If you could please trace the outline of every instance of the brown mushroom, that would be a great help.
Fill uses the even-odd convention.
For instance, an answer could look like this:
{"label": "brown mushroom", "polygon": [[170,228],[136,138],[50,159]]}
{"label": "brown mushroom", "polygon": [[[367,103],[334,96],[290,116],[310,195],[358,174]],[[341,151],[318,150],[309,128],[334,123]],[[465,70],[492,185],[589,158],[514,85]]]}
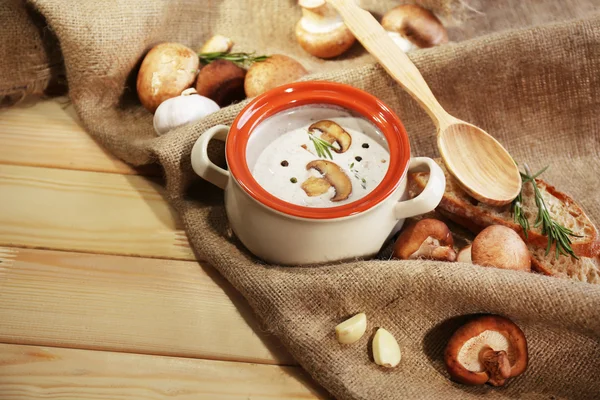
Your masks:
{"label": "brown mushroom", "polygon": [[404,260],[415,259],[429,259],[443,261],[455,261],[456,254],[453,248],[453,238],[448,226],[441,221],[434,219],[422,219],[403,230],[395,243],[393,257]]}
{"label": "brown mushroom", "polygon": [[470,263],[472,263],[471,253],[471,249],[472,245],[468,245],[459,251],[459,252],[456,259],[457,262]]}
{"label": "brown mushroom", "polygon": [[163,101],[178,96],[186,89],[192,86],[199,67],[199,59],[197,54],[191,49],[179,43],[161,43],[152,48],[143,59],[137,78],[136,86],[139,99],[146,109],[153,113]]}
{"label": "brown mushroom", "polygon": [[244,84],[245,92],[248,97],[252,97],[257,96],[269,90],[282,85],[293,82],[299,79],[308,73],[303,66],[295,60],[283,55],[275,54],[270,56],[264,61],[254,63],[248,70]]}
{"label": "brown mushroom", "polygon": [[330,183],[330,185],[334,187],[335,191],[335,195],[330,200],[334,202],[345,200],[349,197],[352,191],[352,185],[350,179],[342,169],[336,164],[330,161],[322,160],[316,160],[308,163],[306,167],[307,170],[314,169],[321,173],[324,179]]}
{"label": "brown mushroom", "polygon": [[299,4],[302,8],[302,17],[295,26],[295,34],[298,42],[305,51],[314,56],[321,58],[330,58],[335,57],[345,52],[353,45],[356,40],[354,36],[344,23],[335,9],[324,0],[300,0]]}
{"label": "brown mushroom", "polygon": [[215,101],[219,106],[223,107],[245,98],[244,85],[244,79],[247,72],[234,63],[227,60],[219,59],[212,62],[201,69],[196,82],[196,89],[199,95],[207,97]]}
{"label": "brown mushroom", "polygon": [[446,346],[444,359],[447,370],[452,378],[461,383],[475,385],[481,385],[487,382],[495,386],[502,386],[508,378],[518,376],[526,370],[528,362],[527,342],[524,334],[518,326],[508,319],[497,315],[490,315],[477,318],[460,327],[453,335]]}
{"label": "brown mushroom", "polygon": [[339,148],[332,148],[337,153],[343,153],[348,150],[352,143],[352,138],[349,133],[336,123],[329,120],[321,120],[309,126],[309,131],[317,130],[322,131],[321,138],[331,144],[336,143],[338,144]]}
{"label": "brown mushroom", "polygon": [[492,225],[481,231],[473,241],[471,249],[471,257],[473,263],[482,266],[531,272],[531,255],[526,245],[517,233],[510,228],[500,225]]}
{"label": "brown mushroom", "polygon": [[417,5],[411,4],[406,4],[394,8],[384,15],[381,24],[385,29],[393,40],[400,46],[405,53],[416,48],[428,48],[449,42],[446,29],[437,17],[429,10]]}
{"label": "brown mushroom", "polygon": [[323,178],[319,178],[311,176],[306,181],[302,183],[301,187],[306,193],[309,197],[313,197],[321,195],[327,192],[332,185],[329,182],[329,181]]}

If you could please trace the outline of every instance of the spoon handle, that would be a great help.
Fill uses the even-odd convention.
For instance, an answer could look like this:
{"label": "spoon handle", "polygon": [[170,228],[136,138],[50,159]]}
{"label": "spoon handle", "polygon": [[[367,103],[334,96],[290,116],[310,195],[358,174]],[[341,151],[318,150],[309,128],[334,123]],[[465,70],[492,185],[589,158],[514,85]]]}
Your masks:
{"label": "spoon handle", "polygon": [[394,42],[383,28],[369,12],[356,5],[355,0],[327,0],[339,13],[347,26],[357,39],[379,62],[388,73],[395,80],[415,99],[434,121],[438,127],[449,125],[453,118],[444,110],[435,97],[417,68],[408,57]]}

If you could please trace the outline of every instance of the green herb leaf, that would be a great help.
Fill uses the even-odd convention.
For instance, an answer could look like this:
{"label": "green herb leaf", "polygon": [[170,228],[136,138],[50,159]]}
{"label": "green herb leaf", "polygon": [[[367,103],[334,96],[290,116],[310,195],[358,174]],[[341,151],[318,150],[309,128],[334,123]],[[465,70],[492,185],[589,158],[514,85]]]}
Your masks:
{"label": "green herb leaf", "polygon": [[[547,237],[548,241],[545,254],[548,255],[553,245],[555,246],[555,256],[558,260],[559,255],[569,255],[574,258],[578,259],[571,247],[572,242],[570,237],[582,237],[577,235],[571,230],[559,224],[551,218],[543,198],[536,181],[537,177],[547,170],[547,166],[533,175],[525,163],[524,168],[526,173],[520,172],[523,185],[527,183],[531,183],[534,191],[535,203],[538,209],[538,214],[534,223],[535,228],[541,227],[541,234]],[[523,212],[522,205],[522,190],[512,203],[512,210],[514,221],[518,223],[522,227],[525,237],[528,238],[528,232],[530,229],[530,224]]]}
{"label": "green herb leaf", "polygon": [[333,157],[330,150],[335,148],[328,142],[320,138],[315,136],[312,132],[308,131],[309,138],[313,143],[318,157],[323,158],[329,158],[333,161]]}
{"label": "green herb leaf", "polygon": [[217,52],[212,53],[200,53],[199,56],[200,61],[204,66],[216,60],[221,59],[230,61],[235,63],[243,67],[249,67],[252,63],[265,61],[269,56],[264,55],[260,56],[255,56],[255,53],[237,53]]}

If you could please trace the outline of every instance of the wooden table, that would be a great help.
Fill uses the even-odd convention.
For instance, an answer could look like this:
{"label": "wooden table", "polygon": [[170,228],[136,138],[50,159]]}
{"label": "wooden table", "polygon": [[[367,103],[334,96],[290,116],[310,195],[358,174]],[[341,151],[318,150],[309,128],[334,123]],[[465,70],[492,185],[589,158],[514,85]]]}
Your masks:
{"label": "wooden table", "polygon": [[106,153],[82,130],[72,108],[61,98],[0,111],[0,399],[197,399],[326,398],[324,392],[302,371],[274,338],[262,333],[253,314],[241,296],[213,269],[196,261],[177,217],[162,197],[163,189],[155,169],[149,168],[137,171]]}

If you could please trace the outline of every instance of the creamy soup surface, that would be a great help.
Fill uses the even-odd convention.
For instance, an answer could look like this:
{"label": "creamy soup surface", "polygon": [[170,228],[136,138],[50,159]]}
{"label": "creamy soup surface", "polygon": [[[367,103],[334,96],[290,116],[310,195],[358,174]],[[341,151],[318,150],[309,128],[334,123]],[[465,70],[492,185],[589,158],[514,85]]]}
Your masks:
{"label": "creamy soup surface", "polygon": [[[287,202],[301,206],[322,208],[338,206],[356,201],[367,195],[381,182],[387,171],[389,163],[389,153],[385,139],[381,132],[369,122],[342,109],[326,106],[303,106],[284,112],[271,117],[259,125],[252,134],[248,144],[247,159],[248,165],[256,181],[271,194]],[[344,130],[351,138],[351,145],[340,154],[330,149],[331,159],[327,153],[319,155],[314,141],[324,143],[311,139],[309,132],[313,134],[315,139],[327,139],[325,131],[315,129],[309,131],[310,125],[320,121],[331,121]],[[346,178],[337,175],[334,181],[331,175],[325,174],[314,168],[307,169],[307,164],[317,160],[321,160],[333,163],[342,170]],[[325,193],[309,195],[303,185],[311,177],[323,179]],[[351,191],[347,198],[332,201],[336,196],[336,186],[342,193],[350,181]],[[332,146],[339,150],[343,150],[337,142],[333,142]],[[334,185],[342,181],[343,185]]]}

